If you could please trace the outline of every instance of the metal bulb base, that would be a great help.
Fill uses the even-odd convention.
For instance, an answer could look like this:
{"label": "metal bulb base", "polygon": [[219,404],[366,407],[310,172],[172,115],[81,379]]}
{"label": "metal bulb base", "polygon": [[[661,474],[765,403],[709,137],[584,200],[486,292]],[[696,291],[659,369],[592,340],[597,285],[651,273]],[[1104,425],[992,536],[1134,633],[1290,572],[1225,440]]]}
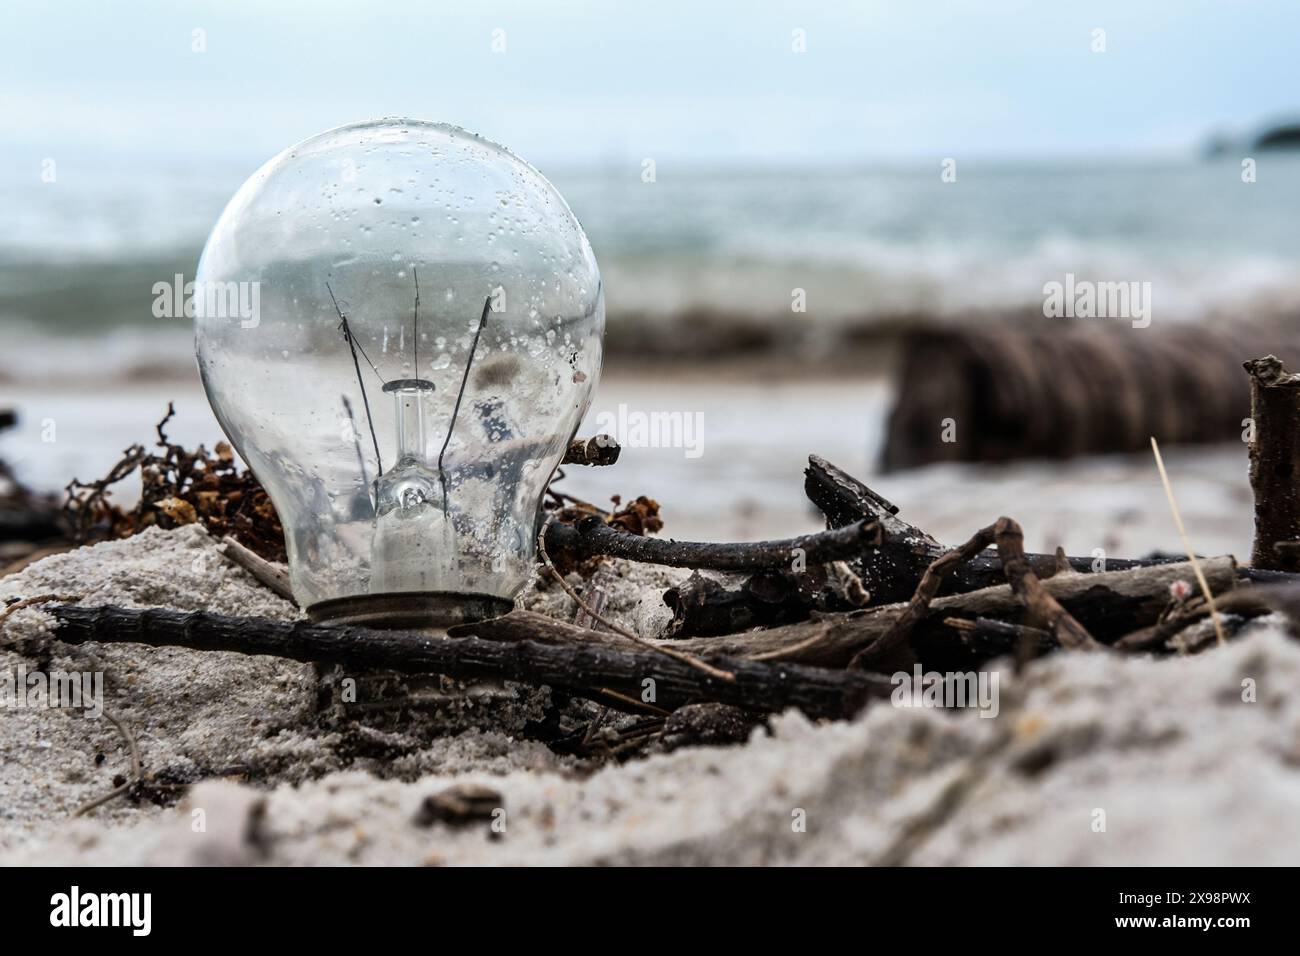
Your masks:
{"label": "metal bulb base", "polygon": [[309,618],[315,623],[386,629],[443,629],[459,624],[470,623],[505,614],[514,609],[513,601],[492,595],[448,592],[394,592],[343,597],[313,604],[306,609]]}

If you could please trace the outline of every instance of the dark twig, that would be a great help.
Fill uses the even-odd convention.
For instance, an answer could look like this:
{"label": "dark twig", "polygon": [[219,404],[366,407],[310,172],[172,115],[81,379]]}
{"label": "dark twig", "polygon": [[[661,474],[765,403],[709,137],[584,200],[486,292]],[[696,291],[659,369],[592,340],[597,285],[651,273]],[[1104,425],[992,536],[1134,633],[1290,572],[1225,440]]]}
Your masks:
{"label": "dark twig", "polygon": [[[927,533],[899,517],[898,509],[858,480],[819,456],[811,455],[805,474],[805,491],[810,500],[825,514],[829,527],[839,527],[865,518],[881,521],[885,542],[853,564],[877,602],[890,603],[908,600],[928,565],[948,551]],[[991,549],[978,554],[968,563],[951,571],[940,590],[940,594],[965,593],[1005,583],[1005,575],[996,551]],[[1241,566],[1234,571],[1239,579],[1271,584],[1300,583],[1300,575]],[[1171,556],[1148,559],[1107,558],[1101,571],[1110,572],[1153,567],[1183,561],[1180,556]],[[1059,563],[1056,555],[1030,553],[1025,556],[1032,570],[1043,579],[1055,574]],[[1090,556],[1068,556],[1063,560],[1076,572],[1097,574],[1096,559]]]}
{"label": "dark twig", "polygon": [[416,631],[378,630],[156,609],[63,606],[47,611],[61,622],[55,637],[66,644],[121,642],[273,656],[308,662],[335,663],[354,668],[397,670],[404,673],[443,674],[460,680],[503,679],[552,688],[579,696],[609,692],[595,699],[612,703],[630,698],[638,704],[622,703],[631,713],[645,711],[639,700],[652,679],[657,707],[669,710],[693,701],[716,701],[763,713],[795,707],[814,717],[841,717],[853,714],[870,699],[887,699],[893,688],[887,678],[847,671],[787,664],[767,664],[726,657],[710,657],[710,662],[731,672],[734,680],[721,680],[660,652],[612,647],[597,631],[592,642],[557,646],[530,641],[493,641],[472,637],[438,636]]}
{"label": "dark twig", "polygon": [[1060,645],[1066,649],[1096,650],[1103,647],[1091,635],[1045,588],[1030,566],[1023,549],[1023,533],[1018,523],[1004,516],[993,526],[993,534],[1008,582],[1027,610],[1030,622],[1040,624],[1053,633]]}
{"label": "dark twig", "polygon": [[928,612],[932,601],[936,596],[944,579],[952,569],[967,562],[990,545],[994,539],[994,526],[989,526],[978,531],[961,547],[948,552],[930,564],[922,576],[915,593],[904,610],[881,637],[857,653],[850,662],[849,667],[856,670],[868,669],[908,639],[916,625]]}
{"label": "dark twig", "polygon": [[1054,649],[1057,645],[1054,636],[1045,630],[984,617],[973,618],[949,617],[942,622],[957,631],[964,643],[981,654],[994,654],[1017,653],[1024,644],[1029,643],[1035,655]]}
{"label": "dark twig", "polygon": [[621,448],[615,439],[607,435],[601,434],[588,439],[573,438],[570,442],[560,464],[599,466],[607,466],[615,464],[619,459]]}
{"label": "dark twig", "polygon": [[142,781],[142,763],[140,753],[134,736],[127,725],[109,711],[103,710],[103,716],[111,722],[123,737],[128,747],[132,766],[130,779],[111,791],[80,806],[72,814],[73,818],[82,816],[127,792]]}
{"label": "dark twig", "polygon": [[791,567],[798,559],[807,566],[856,557],[882,544],[882,529],[877,522],[864,520],[844,527],[782,540],[734,543],[682,542],[629,533],[610,526],[598,514],[579,519],[576,525],[552,523],[545,536],[549,551],[563,552],[580,560],[602,555],[640,562],[699,569],[745,571]]}

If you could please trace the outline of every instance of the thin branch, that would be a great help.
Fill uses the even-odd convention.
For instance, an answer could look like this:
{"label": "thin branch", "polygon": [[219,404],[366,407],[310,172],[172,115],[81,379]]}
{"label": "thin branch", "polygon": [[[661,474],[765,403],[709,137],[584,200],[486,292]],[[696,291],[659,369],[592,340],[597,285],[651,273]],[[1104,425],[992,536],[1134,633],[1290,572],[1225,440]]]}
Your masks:
{"label": "thin branch", "polygon": [[557,552],[566,552],[581,560],[597,556],[610,556],[643,563],[724,571],[747,571],[791,567],[798,558],[808,566],[858,557],[883,543],[883,529],[877,521],[863,520],[838,528],[788,539],[735,543],[684,542],[633,534],[608,525],[599,515],[590,515],[572,525],[561,523],[551,525],[547,535],[547,546]]}
{"label": "thin branch", "polygon": [[4,607],[0,612],[0,624],[13,613],[21,609],[41,604],[53,602],[67,603],[79,600],[79,597],[49,593],[34,596],[16,601]]}
{"label": "thin branch", "polygon": [[962,617],[948,617],[943,620],[944,624],[956,630],[966,646],[981,647],[991,653],[1017,652],[1027,643],[1037,652],[1049,651],[1057,647],[1055,637],[1045,630],[983,617],[968,618]]}
{"label": "thin branch", "polygon": [[546,568],[563,589],[592,620],[600,623],[610,630],[642,646],[694,667],[711,676],[723,681],[735,681],[733,674],[710,665],[696,657],[654,643],[606,619],[582,599],[567,583],[551,561],[546,549],[545,536],[548,527],[554,519],[554,514],[550,514],[546,519],[538,534],[537,542],[540,556]]}
{"label": "thin branch", "polygon": [[573,438],[569,443],[560,465],[567,464],[594,466],[607,466],[615,464],[618,460],[621,452],[621,447],[615,439],[605,434],[600,434],[588,439]]}
{"label": "thin branch", "polygon": [[281,597],[291,602],[296,603],[288,575],[284,566],[268,561],[246,547],[232,536],[226,536],[221,539],[224,546],[222,552],[224,556],[246,571],[259,582]]}
{"label": "thin branch", "polygon": [[1053,633],[1061,646],[1066,649],[1095,650],[1103,647],[1057,600],[1046,588],[1030,566],[1023,549],[1023,531],[1017,522],[1004,516],[995,523],[993,531],[1000,559],[1011,588],[1024,605],[1032,621],[1040,622]]}
{"label": "thin branch", "polygon": [[930,564],[924,572],[915,592],[904,611],[895,619],[883,635],[855,655],[849,663],[849,668],[857,670],[866,669],[907,640],[918,622],[926,615],[945,578],[952,569],[967,562],[994,542],[994,526],[989,526],[978,531],[962,546],[948,552]]}
{"label": "thin branch", "polygon": [[142,780],[142,765],[140,753],[134,736],[127,725],[106,709],[102,715],[113,724],[125,740],[131,757],[132,769],[130,779],[113,790],[78,807],[72,814],[73,818],[82,816],[127,792]]}

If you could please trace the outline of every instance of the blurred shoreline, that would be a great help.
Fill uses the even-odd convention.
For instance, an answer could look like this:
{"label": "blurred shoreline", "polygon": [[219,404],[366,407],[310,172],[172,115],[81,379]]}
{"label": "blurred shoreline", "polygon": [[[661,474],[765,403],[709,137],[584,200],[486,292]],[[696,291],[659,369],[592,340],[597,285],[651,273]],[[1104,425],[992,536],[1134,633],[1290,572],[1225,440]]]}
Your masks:
{"label": "blurred shoreline", "polygon": [[[699,447],[627,447],[617,465],[606,468],[567,467],[560,489],[599,505],[644,494],[661,501],[666,535],[679,539],[748,540],[792,535],[819,529],[823,520],[803,495],[803,469],[810,453],[822,455],[864,480],[940,540],[954,545],[1004,513],[1023,523],[1031,550],[1050,552],[1059,544],[1073,554],[1137,557],[1155,551],[1182,552],[1150,455],[1112,455],[995,465],[946,464],[881,475],[877,465],[892,388],[887,376],[856,374],[754,374],[758,366],[741,362],[652,368],[609,362],[580,434],[593,434],[603,414],[617,420],[619,409],[699,415]],[[168,426],[169,439],[190,447],[223,439],[194,371],[188,378],[140,379],[110,388],[72,389],[47,381],[4,390],[4,404],[19,412],[18,426],[0,435],[0,456],[14,466],[19,478],[39,490],[59,492],[73,476],[87,481],[104,476],[130,443],[150,444],[170,400],[177,412]],[[1200,553],[1249,555],[1252,513],[1245,444],[1171,447],[1164,452],[1193,543]],[[130,504],[139,492],[134,478],[114,491],[114,500]],[[51,422],[54,441],[45,441]]]}

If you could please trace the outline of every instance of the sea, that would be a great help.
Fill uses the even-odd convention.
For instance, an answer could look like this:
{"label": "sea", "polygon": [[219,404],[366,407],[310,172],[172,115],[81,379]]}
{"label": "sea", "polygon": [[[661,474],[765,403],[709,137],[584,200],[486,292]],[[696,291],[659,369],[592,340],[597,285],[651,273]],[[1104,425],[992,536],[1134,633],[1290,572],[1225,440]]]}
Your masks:
{"label": "sea", "polygon": [[[611,328],[622,315],[649,322],[687,313],[782,316],[797,310],[815,325],[903,318],[959,321],[1042,306],[1044,284],[1072,275],[1078,280],[1150,282],[1160,319],[1177,321],[1300,305],[1300,154],[1277,153],[1255,157],[1248,171],[1235,158],[1113,162],[973,162],[948,167],[940,160],[855,168],[657,168],[649,180],[641,165],[545,169],[587,230],[605,279]],[[152,316],[153,283],[193,273],[204,240],[225,204],[256,164],[152,165],[121,161],[88,168],[65,162],[50,183],[34,161],[25,172],[9,158],[0,167],[0,312],[9,345],[0,356],[0,380],[39,375],[77,360],[64,346],[95,342],[93,362],[106,370],[161,358],[177,337],[176,321]]]}

